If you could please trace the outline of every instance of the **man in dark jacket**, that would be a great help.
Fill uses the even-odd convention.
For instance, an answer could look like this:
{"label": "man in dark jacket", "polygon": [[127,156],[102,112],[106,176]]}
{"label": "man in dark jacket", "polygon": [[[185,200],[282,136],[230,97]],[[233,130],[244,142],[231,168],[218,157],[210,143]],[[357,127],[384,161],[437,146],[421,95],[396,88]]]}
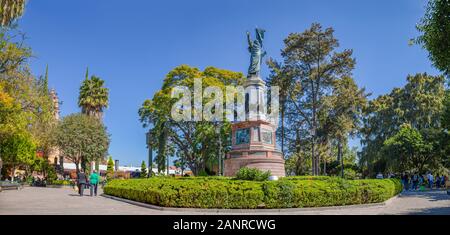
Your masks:
{"label": "man in dark jacket", "polygon": [[79,192],[80,196],[84,196],[83,195],[84,188],[87,182],[87,178],[85,172],[84,174],[83,170],[80,170],[80,171],[77,176],[78,180],[78,181]]}

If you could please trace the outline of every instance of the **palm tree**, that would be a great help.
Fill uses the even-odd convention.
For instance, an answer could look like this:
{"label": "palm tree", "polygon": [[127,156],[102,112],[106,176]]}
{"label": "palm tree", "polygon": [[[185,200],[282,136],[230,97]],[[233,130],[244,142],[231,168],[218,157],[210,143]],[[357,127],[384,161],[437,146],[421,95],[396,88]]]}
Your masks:
{"label": "palm tree", "polygon": [[21,16],[24,12],[25,7],[26,3],[26,0],[0,0],[0,26],[3,27],[9,26],[12,22]]}
{"label": "palm tree", "polygon": [[87,70],[86,74],[86,78],[83,82],[80,88],[79,99],[78,104],[81,108],[83,113],[100,119],[102,118],[104,109],[108,107],[108,100],[109,90],[104,87],[104,80],[100,79],[100,78],[93,75],[89,80],[88,72]]}

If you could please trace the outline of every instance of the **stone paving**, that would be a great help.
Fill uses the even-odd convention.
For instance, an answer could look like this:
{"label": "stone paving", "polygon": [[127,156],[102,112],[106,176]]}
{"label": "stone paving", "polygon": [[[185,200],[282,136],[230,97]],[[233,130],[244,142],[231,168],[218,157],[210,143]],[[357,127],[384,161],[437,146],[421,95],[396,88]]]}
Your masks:
{"label": "stone paving", "polygon": [[[182,211],[164,211],[146,208],[107,198],[101,196],[93,197],[88,196],[80,197],[76,192],[69,188],[44,188],[26,187],[21,190],[9,190],[0,192],[0,215],[5,214],[67,214],[100,215],[123,214],[151,215],[178,214],[274,214],[303,214],[312,215],[316,214],[333,215],[341,215],[404,214],[441,214],[450,215],[450,196],[444,191],[408,192],[403,193],[398,197],[391,200],[386,205],[370,206],[360,206],[335,209],[291,209],[287,211],[277,212],[228,213],[204,212]],[[89,189],[84,192],[88,193]]]}

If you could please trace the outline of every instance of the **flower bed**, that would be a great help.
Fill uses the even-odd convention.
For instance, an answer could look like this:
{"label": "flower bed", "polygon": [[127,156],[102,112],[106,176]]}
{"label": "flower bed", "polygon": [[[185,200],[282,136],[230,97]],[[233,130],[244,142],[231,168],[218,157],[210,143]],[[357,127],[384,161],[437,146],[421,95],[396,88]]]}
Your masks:
{"label": "flower bed", "polygon": [[266,208],[290,208],[313,207],[336,206],[374,203],[383,202],[396,195],[401,191],[401,184],[399,180],[393,179],[346,180],[332,177],[306,178],[308,177],[287,177],[277,181],[265,181],[261,182],[237,180],[228,178],[191,178],[187,180],[164,177],[155,177],[148,179],[113,180],[105,186],[104,192],[109,195],[165,207],[204,208],[220,208],[227,209],[238,208],[243,209]]}

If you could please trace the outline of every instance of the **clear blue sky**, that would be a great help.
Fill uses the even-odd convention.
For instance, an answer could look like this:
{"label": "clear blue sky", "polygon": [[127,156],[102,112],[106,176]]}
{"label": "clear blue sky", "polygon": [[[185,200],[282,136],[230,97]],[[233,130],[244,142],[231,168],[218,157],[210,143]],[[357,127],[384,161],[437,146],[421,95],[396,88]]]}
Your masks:
{"label": "clear blue sky", "polygon": [[[236,71],[246,72],[249,60],[245,32],[257,26],[267,29],[265,43],[267,55],[278,59],[284,38],[291,32],[302,32],[314,22],[319,22],[325,27],[333,27],[342,49],[351,48],[357,61],[354,77],[358,84],[376,95],[387,93],[394,87],[403,86],[407,75],[419,72],[438,73],[431,65],[424,50],[417,46],[408,46],[408,40],[417,35],[415,25],[424,13],[425,0],[374,0],[370,1],[352,0],[306,0],[278,1],[223,0],[219,1],[203,0],[156,1],[140,0],[67,0],[63,1],[47,0],[30,0],[27,6],[25,15],[20,21],[20,27],[29,37],[27,43],[31,46],[36,57],[31,61],[33,72],[37,75],[43,74],[48,63],[50,86],[56,89],[62,102],[61,112],[62,116],[79,111],[77,106],[78,90],[87,66],[92,74],[99,76],[106,81],[106,85],[110,90],[110,105],[105,114],[105,122],[112,137],[109,153],[123,164],[139,165],[142,160],[147,160],[147,150],[145,144],[145,131],[138,119],[137,111],[144,100],[152,97],[154,92],[159,89],[165,74],[177,65],[186,64],[202,68],[213,66]],[[268,75],[265,67],[262,75]]]}

